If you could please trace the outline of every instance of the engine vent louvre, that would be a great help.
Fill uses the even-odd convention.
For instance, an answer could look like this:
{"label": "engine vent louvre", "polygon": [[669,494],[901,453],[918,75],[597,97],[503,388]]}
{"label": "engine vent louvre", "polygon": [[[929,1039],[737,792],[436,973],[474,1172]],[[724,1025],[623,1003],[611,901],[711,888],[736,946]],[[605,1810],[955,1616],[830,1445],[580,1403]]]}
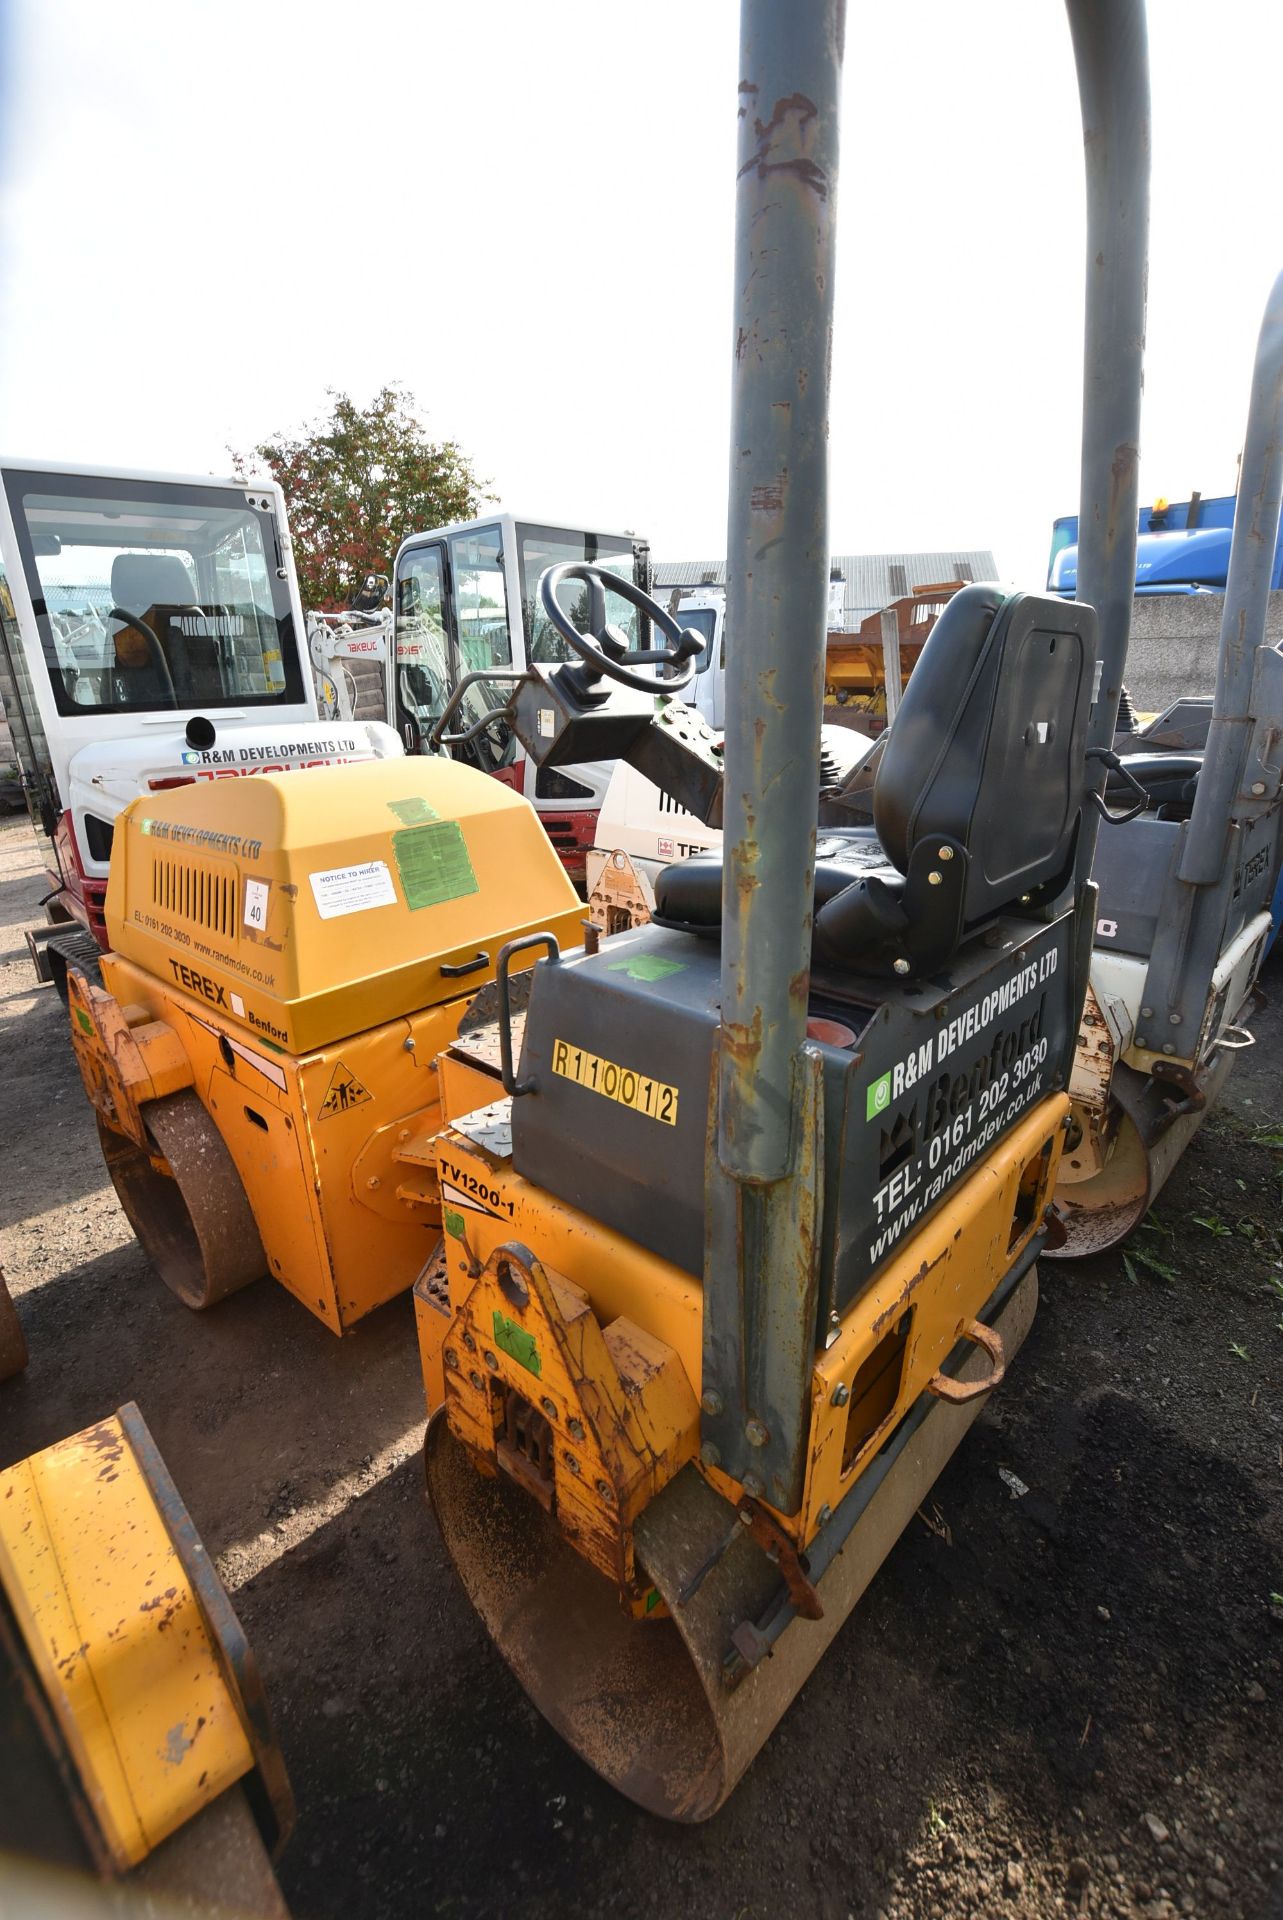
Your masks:
{"label": "engine vent louvre", "polygon": [[152,901],[157,908],[230,939],[236,936],[237,877],[233,870],[221,870],[170,857],[154,857],[152,868]]}

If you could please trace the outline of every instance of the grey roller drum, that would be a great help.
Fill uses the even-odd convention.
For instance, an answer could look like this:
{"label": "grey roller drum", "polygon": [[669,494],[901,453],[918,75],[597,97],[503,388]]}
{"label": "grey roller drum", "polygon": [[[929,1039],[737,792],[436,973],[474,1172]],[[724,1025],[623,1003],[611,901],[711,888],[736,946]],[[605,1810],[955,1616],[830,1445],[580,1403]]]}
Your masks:
{"label": "grey roller drum", "polygon": [[100,1143],[116,1192],[133,1231],[165,1284],[190,1308],[202,1311],[267,1273],[268,1263],[240,1177],[224,1141],[196,1094],[187,1089],[143,1109],[156,1154],[149,1154],[98,1119]]}

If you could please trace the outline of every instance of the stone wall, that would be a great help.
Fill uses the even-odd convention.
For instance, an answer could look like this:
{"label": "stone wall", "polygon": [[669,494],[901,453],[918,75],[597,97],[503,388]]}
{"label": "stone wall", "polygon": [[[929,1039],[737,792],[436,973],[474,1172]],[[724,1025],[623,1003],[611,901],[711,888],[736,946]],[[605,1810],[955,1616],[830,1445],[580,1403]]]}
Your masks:
{"label": "stone wall", "polygon": [[[1125,680],[1137,711],[1161,711],[1182,696],[1213,694],[1215,686],[1218,636],[1224,597],[1219,594],[1142,596],[1135,599]],[[1283,640],[1283,591],[1271,593],[1267,617],[1267,639],[1276,644]]]}

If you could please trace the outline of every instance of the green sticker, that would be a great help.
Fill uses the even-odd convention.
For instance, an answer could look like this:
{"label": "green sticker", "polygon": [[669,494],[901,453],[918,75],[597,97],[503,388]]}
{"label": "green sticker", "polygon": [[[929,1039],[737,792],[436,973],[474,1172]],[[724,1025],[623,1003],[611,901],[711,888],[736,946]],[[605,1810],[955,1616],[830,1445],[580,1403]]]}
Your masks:
{"label": "green sticker", "polygon": [[646,1594],[644,1604],[645,1611],[648,1615],[660,1602],[660,1595],[657,1588],[652,1586]]}
{"label": "green sticker", "polygon": [[610,963],[608,970],[625,972],[630,978],[646,982],[658,981],[676,973],[686,970],[686,963],[681,963],[655,955],[642,953]]}
{"label": "green sticker", "polygon": [[92,1036],[94,1029],[93,1022],[83,1009],[77,1007],[75,1011],[77,1021],[83,1031]]}
{"label": "green sticker", "polygon": [[465,1230],[465,1221],[463,1215],[447,1208],[443,1216],[445,1232],[451,1237],[463,1239]]}
{"label": "green sticker", "polygon": [[392,833],[392,841],[395,860],[408,907],[412,910],[435,906],[479,891],[461,827],[454,821],[439,821]]}
{"label": "green sticker", "polygon": [[889,1070],[869,1086],[866,1097],[866,1121],[871,1120],[886,1109],[890,1105],[891,1091],[891,1074]]}
{"label": "green sticker", "polygon": [[498,1310],[493,1315],[493,1326],[496,1345],[536,1377],[541,1376],[541,1360],[534,1337]]}
{"label": "green sticker", "polygon": [[411,826],[439,819],[439,814],[421,796],[412,796],[405,799],[392,801],[388,803],[390,809],[405,826]]}

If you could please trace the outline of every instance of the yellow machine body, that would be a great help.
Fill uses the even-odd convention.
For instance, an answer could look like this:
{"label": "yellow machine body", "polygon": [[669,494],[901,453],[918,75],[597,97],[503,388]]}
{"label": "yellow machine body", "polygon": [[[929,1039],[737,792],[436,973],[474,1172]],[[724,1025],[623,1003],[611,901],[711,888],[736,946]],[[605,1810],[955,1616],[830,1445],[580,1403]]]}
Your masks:
{"label": "yellow machine body", "polygon": [[135,801],[116,822],[106,914],[112,950],[250,1035],[300,1056],[477,990],[492,974],[497,952],[506,942],[558,922],[566,933],[583,915],[577,897],[527,802],[497,781],[445,759],[412,757],[320,771],[305,783],[280,775],[197,785]]}
{"label": "yellow machine body", "polygon": [[292,1801],[252,1661],[238,1623],[134,1406],[0,1472],[0,1624],[9,1657],[45,1710],[32,1715],[57,1757],[74,1770],[84,1835],[99,1869],[118,1874],[133,1868],[237,1783],[256,1773],[260,1801],[271,1807],[270,1842],[280,1844],[293,1821]]}
{"label": "yellow machine body", "polygon": [[1060,1091],[1041,1098],[950,1192],[850,1304],[813,1357],[803,1493],[797,1512],[780,1512],[722,1472],[699,1443],[704,1293],[698,1279],[515,1174],[509,1116],[469,1034],[441,1059],[446,1124],[435,1141],[444,1221],[444,1260],[413,1290],[428,1406],[427,1479],[443,1538],[474,1607],[533,1702],[587,1762],[646,1809],[684,1822],[709,1818],[729,1795],[918,1508],[1027,1333],[1038,1297],[1034,1261],[1060,1160],[1070,1102]]}
{"label": "yellow machine body", "polygon": [[[416,1286],[416,1313],[429,1416],[443,1411],[451,1431],[483,1470],[506,1473],[533,1494],[583,1556],[616,1583],[626,1609],[639,1614],[655,1610],[654,1590],[635,1578],[631,1520],[688,1461],[698,1461],[703,1292],[697,1280],[519,1177],[504,1146],[502,1106],[482,1107],[476,1070],[447,1055],[441,1066],[447,1113],[463,1122],[443,1127],[435,1143],[445,1226],[445,1271]],[[1042,1222],[1055,1185],[1069,1104],[1062,1093],[1040,1101],[951,1193],[851,1306],[814,1363],[805,1489],[799,1512],[785,1515],[755,1503],[801,1553],[924,1390],[940,1391],[941,1368]],[[713,1466],[699,1466],[711,1485],[737,1503],[743,1491]]]}
{"label": "yellow machine body", "polygon": [[[413,1283],[430,1258],[441,1224],[431,1143],[441,1117],[437,1060],[478,991],[493,979],[500,947],[527,932],[551,930],[565,949],[582,943],[583,908],[528,803],[494,780],[448,761],[420,758],[319,771],[307,783],[271,776],[188,789],[135,802],[118,823],[107,911],[115,949],[102,960],[105,991],[71,976],[71,1031],[87,1093],[98,1112],[106,1156],[127,1214],[159,1270],[190,1304],[202,1305],[268,1271],[337,1334]],[[202,1275],[193,1287],[171,1276],[176,1258]],[[176,1183],[188,1217],[170,1219]]]}

